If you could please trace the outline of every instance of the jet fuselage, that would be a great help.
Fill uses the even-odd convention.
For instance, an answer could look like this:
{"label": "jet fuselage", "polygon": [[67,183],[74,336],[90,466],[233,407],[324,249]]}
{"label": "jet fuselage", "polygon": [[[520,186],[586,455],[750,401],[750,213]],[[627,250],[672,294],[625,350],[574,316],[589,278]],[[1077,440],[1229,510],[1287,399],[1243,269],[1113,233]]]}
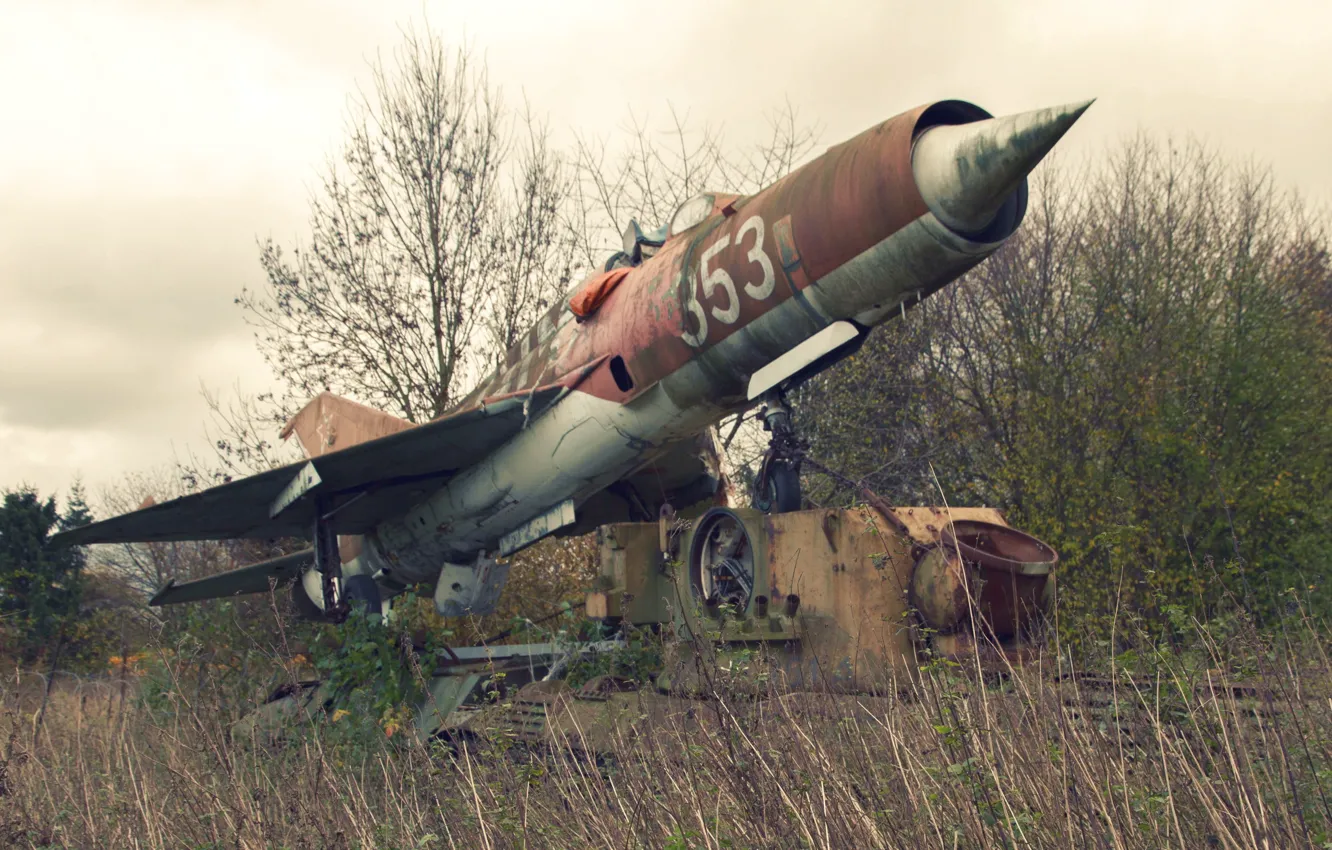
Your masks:
{"label": "jet fuselage", "polygon": [[[496,403],[556,383],[568,389],[550,408],[535,413],[520,433],[401,516],[378,525],[343,570],[373,575],[386,590],[472,569],[474,559],[498,548],[500,540],[570,499],[575,509],[729,415],[757,403],[749,391],[755,374],[836,323],[850,323],[859,333],[899,315],[989,256],[1017,229],[1026,208],[1026,175],[1085,109],[1085,103],[996,119],[969,103],[943,100],[897,116],[828,151],[764,190],[747,197],[709,196],[702,220],[669,235],[655,255],[630,268],[595,275],[585,284],[605,296],[586,317],[575,317],[565,300],[541,318],[498,370],[464,401],[463,408]],[[472,589],[455,584],[454,604],[450,612],[466,610]]]}

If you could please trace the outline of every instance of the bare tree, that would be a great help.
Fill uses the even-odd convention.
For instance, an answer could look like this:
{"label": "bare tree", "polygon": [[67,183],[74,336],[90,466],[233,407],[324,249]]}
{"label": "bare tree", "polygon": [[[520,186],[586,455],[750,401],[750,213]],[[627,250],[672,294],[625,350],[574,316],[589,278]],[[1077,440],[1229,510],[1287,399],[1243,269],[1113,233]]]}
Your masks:
{"label": "bare tree", "polygon": [[290,412],[281,405],[273,391],[249,396],[237,385],[231,393],[224,396],[201,385],[201,393],[209,409],[209,419],[204,426],[205,437],[212,450],[211,455],[201,458],[193,452],[176,459],[177,479],[184,492],[190,492],[293,462],[302,457],[296,443],[284,443],[274,439],[288,419]]}
{"label": "bare tree", "polygon": [[638,220],[646,231],[665,224],[681,203],[706,190],[752,194],[793,170],[814,150],[819,130],[802,121],[790,102],[769,114],[767,133],[750,145],[732,147],[720,129],[706,124],[700,127],[690,123],[689,117],[670,106],[668,120],[661,127],[631,112],[617,145],[580,136],[575,146],[577,179],[569,219],[582,263],[593,269],[620,246],[620,234],[631,219]]}
{"label": "bare tree", "polygon": [[598,267],[619,244],[621,230],[634,217],[653,227],[666,221],[678,205],[702,190],[754,192],[788,172],[812,151],[817,134],[789,104],[769,114],[767,132],[750,145],[729,150],[719,129],[695,126],[673,109],[664,129],[630,115],[626,133],[616,144],[579,138],[568,161],[556,151],[548,126],[528,105],[512,116],[466,50],[450,54],[437,37],[408,35],[392,66],[374,65],[372,93],[354,101],[350,140],[340,160],[330,162],[311,201],[310,241],[289,251],[269,238],[260,247],[268,285],[236,299],[256,329],[256,344],[284,386],[275,396],[225,401],[210,394],[210,440],[218,456],[215,466],[192,459],[183,472],[189,486],[250,473],[293,458],[265,437],[312,396],[327,389],[417,421],[434,418],[454,404],[470,379],[491,368],[576,277]]}
{"label": "bare tree", "polygon": [[[204,541],[108,544],[95,547],[92,562],[97,568],[106,570],[121,578],[130,588],[146,597],[150,596],[170,581],[183,582],[293,551],[295,544],[290,541]],[[147,505],[177,497],[197,488],[199,482],[191,482],[180,475],[183,465],[129,474],[120,482],[101,490],[98,501],[103,510],[113,515],[122,514]]]}
{"label": "bare tree", "polygon": [[568,287],[574,271],[576,242],[561,217],[572,186],[571,168],[551,149],[548,126],[534,117],[530,105],[525,105],[522,121],[521,146],[517,149],[507,194],[507,212],[497,229],[501,241],[495,268],[496,286],[492,288],[484,320],[490,356],[486,358],[488,366],[497,367],[518,339]]}
{"label": "bare tree", "polygon": [[[349,140],[340,160],[330,162],[311,200],[309,243],[288,252],[270,238],[260,245],[268,285],[259,291],[244,290],[237,301],[256,328],[258,348],[285,385],[284,413],[324,390],[342,393],[418,422],[437,417],[458,400],[461,384],[491,357],[478,353],[483,340],[502,346],[512,342],[517,328],[568,280],[567,263],[562,263],[555,219],[566,190],[561,162],[549,147],[545,127],[530,117],[514,123],[482,66],[465,50],[449,51],[435,34],[408,34],[391,67],[380,61],[373,66],[372,90],[354,101]],[[509,161],[516,135],[523,139],[516,163]]]}

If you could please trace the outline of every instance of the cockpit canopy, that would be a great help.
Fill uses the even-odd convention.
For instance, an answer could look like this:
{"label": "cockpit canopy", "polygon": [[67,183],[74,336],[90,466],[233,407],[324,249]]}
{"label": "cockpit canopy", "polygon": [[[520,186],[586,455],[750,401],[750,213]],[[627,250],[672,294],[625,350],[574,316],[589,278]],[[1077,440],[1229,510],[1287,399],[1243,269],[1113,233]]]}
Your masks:
{"label": "cockpit canopy", "polygon": [[631,219],[623,234],[622,251],[618,252],[608,260],[605,267],[606,271],[625,266],[637,266],[654,255],[668,240],[689,230],[706,220],[717,208],[719,199],[729,202],[737,196],[706,192],[694,196],[679,206],[668,224],[651,231],[644,231],[638,221]]}
{"label": "cockpit canopy", "polygon": [[690,229],[704,221],[715,209],[717,197],[716,193],[702,193],[682,203],[673,216],[668,229],[668,238],[676,236]]}
{"label": "cockpit canopy", "polygon": [[623,234],[623,244],[622,253],[628,260],[629,265],[636,266],[653,255],[665,242],[668,237],[667,228],[663,226],[655,231],[644,232],[636,219],[631,219]]}
{"label": "cockpit canopy", "polygon": [[622,235],[622,250],[615,253],[606,261],[603,270],[584,281],[571,291],[566,302],[571,312],[581,321],[590,318],[617,287],[630,271],[655,255],[669,240],[699,225],[719,210],[725,215],[733,214],[737,195],[708,192],[694,196],[679,206],[668,224],[652,231],[645,232],[636,220],[630,220]]}

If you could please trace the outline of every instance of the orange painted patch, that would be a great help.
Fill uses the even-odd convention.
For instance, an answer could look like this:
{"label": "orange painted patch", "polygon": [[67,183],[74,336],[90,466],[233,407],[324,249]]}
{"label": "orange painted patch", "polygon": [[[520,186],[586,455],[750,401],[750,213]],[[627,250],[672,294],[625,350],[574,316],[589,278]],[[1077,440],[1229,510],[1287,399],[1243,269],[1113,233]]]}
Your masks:
{"label": "orange painted patch", "polygon": [[570,309],[579,319],[591,316],[609,296],[612,291],[629,275],[633,268],[620,268],[598,275],[589,280],[570,300]]}

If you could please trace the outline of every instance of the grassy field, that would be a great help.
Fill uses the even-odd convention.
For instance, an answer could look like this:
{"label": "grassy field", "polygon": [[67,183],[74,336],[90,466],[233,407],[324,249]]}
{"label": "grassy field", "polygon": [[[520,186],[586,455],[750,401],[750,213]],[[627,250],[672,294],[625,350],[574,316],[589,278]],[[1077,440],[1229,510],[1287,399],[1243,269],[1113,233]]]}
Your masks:
{"label": "grassy field", "polygon": [[1041,663],[1000,679],[979,677],[965,666],[934,665],[896,697],[850,698],[818,694],[700,700],[696,719],[626,729],[609,751],[593,757],[576,746],[532,749],[500,737],[458,749],[413,740],[343,719],[306,728],[277,750],[233,743],[227,734],[228,709],[198,670],[170,669],[167,699],[142,700],[143,679],[59,679],[46,700],[40,677],[11,675],[4,688],[0,767],[0,844],[18,847],[199,848],[745,848],[984,847],[1231,848],[1332,846],[1332,678],[1321,633],[1307,626],[1296,639],[1219,636],[1203,628],[1189,650],[1122,652],[1092,675],[1076,676],[1052,649]]}

